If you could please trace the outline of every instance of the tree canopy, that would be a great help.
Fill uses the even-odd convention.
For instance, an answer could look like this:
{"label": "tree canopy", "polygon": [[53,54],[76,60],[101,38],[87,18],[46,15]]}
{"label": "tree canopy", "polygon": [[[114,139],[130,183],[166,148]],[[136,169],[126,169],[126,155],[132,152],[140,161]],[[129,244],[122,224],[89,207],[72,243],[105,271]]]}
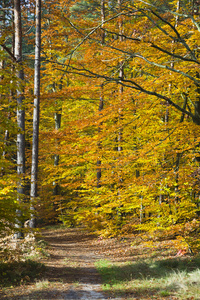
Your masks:
{"label": "tree canopy", "polygon": [[[109,236],[131,232],[152,231],[179,236],[191,245],[195,238],[198,246],[200,195],[199,187],[200,137],[200,84],[199,61],[200,15],[198,1],[160,1],[146,0],[108,1],[104,0],[90,1],[42,1],[41,72],[41,113],[39,139],[38,176],[38,195],[35,205],[39,220],[44,221],[60,220],[68,226],[82,224],[102,235]],[[15,97],[16,86],[21,82],[14,71],[17,67],[11,47],[13,31],[12,26],[12,9],[4,10],[2,6],[2,18],[1,23],[5,33],[1,35],[1,112],[2,116],[1,163],[2,168],[1,183],[1,192],[2,220],[10,224],[15,204],[15,188],[17,181],[14,158],[16,149],[13,142],[16,136]],[[23,84],[26,116],[26,178],[29,183],[30,177],[32,132],[33,70],[33,43],[34,1],[29,4],[22,1],[22,20],[24,25],[22,29],[26,50],[23,64],[25,79]],[[21,203],[25,216],[29,211],[27,198]],[[7,196],[11,201],[11,206],[7,207]],[[8,140],[5,135],[8,130],[10,134]],[[9,21],[3,20],[9,16]]]}

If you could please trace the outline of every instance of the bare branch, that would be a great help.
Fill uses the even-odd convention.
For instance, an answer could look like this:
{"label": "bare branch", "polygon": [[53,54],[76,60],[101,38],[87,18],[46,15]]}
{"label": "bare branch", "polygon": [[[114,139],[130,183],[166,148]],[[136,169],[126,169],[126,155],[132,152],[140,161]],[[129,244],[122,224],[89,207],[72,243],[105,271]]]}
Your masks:
{"label": "bare branch", "polygon": [[[195,60],[196,60],[196,57],[194,53],[190,48],[183,38],[180,35],[175,26],[174,26],[169,22],[163,18],[162,19],[161,15],[157,14],[155,11],[151,11],[151,12],[166,24],[169,26],[170,26],[177,36],[177,38],[173,38],[176,42],[178,37],[178,41],[181,42],[190,53],[191,57]],[[161,27],[156,24],[157,27],[163,30]]]}
{"label": "bare branch", "polygon": [[188,78],[194,82],[197,87],[199,87],[200,85],[200,81],[195,79],[193,76],[191,76],[188,74],[184,72],[165,65],[160,64],[150,61],[146,58],[143,56],[139,54],[133,54],[133,57],[137,57],[142,59],[148,63],[152,65],[156,66],[160,68],[166,69],[176,73],[178,73]]}
{"label": "bare branch", "polygon": [[16,59],[14,55],[10,50],[8,47],[3,44],[0,44],[1,47],[11,56],[12,60],[16,62]]}
{"label": "bare branch", "polygon": [[[160,47],[156,45],[150,41],[146,40],[145,41],[140,38],[134,38],[124,35],[126,34],[121,34],[121,35],[115,32],[110,31],[106,29],[102,29],[106,32],[112,34],[116,34],[114,35],[120,36],[128,40],[136,41],[137,42],[141,42],[146,44],[150,44],[151,47],[156,49],[160,51],[161,52],[166,53],[168,55],[181,60],[185,61],[194,62],[198,64],[200,64],[200,60],[199,62],[196,58],[195,60],[191,58],[187,58],[184,56],[178,55]],[[109,47],[108,45],[105,46]]]}
{"label": "bare branch", "polygon": [[149,60],[145,57],[142,55],[137,53],[133,53],[126,51],[123,50],[109,45],[106,47],[108,47],[115,50],[123,53],[128,55],[133,58],[136,57],[140,58],[147,62],[149,64],[156,66],[160,68],[166,69],[173,72],[178,73],[188,78],[194,82],[197,87],[199,87],[200,85],[200,81],[196,79],[194,78],[196,77],[191,76],[188,74],[182,71],[176,69],[172,67],[169,67],[166,65],[159,64]]}
{"label": "bare branch", "polygon": [[104,75],[101,75],[93,72],[89,70],[84,68],[80,69],[73,67],[72,66],[72,71],[68,71],[68,72],[77,74],[78,75],[85,76],[91,78],[102,78],[106,80],[111,82],[113,81],[126,87],[132,88],[139,91],[149,95],[151,95],[164,100],[174,107],[179,111],[195,119],[195,118],[194,114],[188,111],[172,101],[170,98],[164,95],[157,93],[158,92],[148,90],[144,88],[133,80],[129,80],[122,78],[115,78]]}

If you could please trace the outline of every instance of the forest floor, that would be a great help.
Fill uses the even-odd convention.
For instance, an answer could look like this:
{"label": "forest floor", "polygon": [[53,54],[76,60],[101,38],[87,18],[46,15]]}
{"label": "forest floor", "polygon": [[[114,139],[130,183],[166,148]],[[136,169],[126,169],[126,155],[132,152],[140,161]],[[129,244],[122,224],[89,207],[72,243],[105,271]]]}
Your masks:
{"label": "forest floor", "polygon": [[[29,275],[24,275],[19,284],[0,288],[0,299],[25,300],[42,299],[76,300],[81,299],[85,300],[106,299],[171,299],[198,299],[198,290],[192,294],[187,293],[187,284],[184,285],[184,293],[181,294],[177,293],[177,288],[171,286],[171,284],[169,289],[161,274],[163,266],[165,272],[176,268],[182,281],[181,275],[181,266],[186,265],[192,258],[186,254],[184,258],[178,258],[178,263],[175,264],[177,251],[173,246],[173,241],[157,242],[152,244],[148,242],[135,241],[133,236],[118,238],[106,239],[92,235],[80,228],[68,228],[58,227],[42,230],[40,240],[41,249],[44,253],[43,257],[38,258],[38,262],[42,263],[45,267],[39,278],[32,280]],[[197,262],[195,262],[195,272],[198,267],[198,279],[192,279],[192,287],[196,288],[197,282],[200,278],[200,265],[196,266]],[[155,262],[148,265],[147,258]],[[155,263],[162,261],[162,266]],[[190,268],[194,270],[194,263]],[[23,272],[18,272],[21,277]]]}

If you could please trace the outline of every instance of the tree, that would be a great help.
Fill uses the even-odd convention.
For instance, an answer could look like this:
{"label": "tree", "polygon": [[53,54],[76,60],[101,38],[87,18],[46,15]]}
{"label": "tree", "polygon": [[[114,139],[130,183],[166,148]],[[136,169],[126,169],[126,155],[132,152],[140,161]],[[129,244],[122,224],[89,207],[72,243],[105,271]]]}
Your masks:
{"label": "tree", "polygon": [[40,63],[41,41],[41,0],[36,0],[36,14],[35,12],[36,20],[36,26],[35,49],[35,64],[34,87],[34,98],[33,121],[33,131],[32,152],[32,156],[31,179],[31,189],[30,193],[31,203],[31,218],[29,224],[30,228],[35,228],[36,226],[36,222],[34,204],[38,195],[37,192],[38,168],[38,154],[39,132],[39,121],[40,99]]}
{"label": "tree", "polygon": [[[171,202],[176,189],[177,177],[172,175],[177,164],[176,150],[185,153],[184,160],[179,160],[180,166],[178,170],[179,175],[180,190],[183,183],[184,168],[190,164],[191,152],[198,148],[197,126],[199,122],[198,111],[198,91],[199,81],[195,74],[199,66],[195,41],[198,35],[198,24],[192,14],[186,14],[188,7],[183,5],[177,8],[177,1],[163,2],[156,6],[151,2],[135,1],[134,3],[130,2],[121,5],[121,10],[117,12],[114,4],[109,10],[109,15],[103,24],[93,22],[93,31],[89,30],[87,26],[92,21],[82,17],[81,22],[76,22],[76,27],[71,21],[71,29],[74,35],[69,36],[73,40],[70,44],[75,44],[79,36],[78,45],[68,51],[70,59],[64,63],[55,59],[53,63],[63,73],[67,66],[67,73],[73,76],[80,76],[78,80],[84,82],[83,76],[91,83],[104,80],[104,84],[107,88],[105,99],[106,106],[95,122],[97,132],[100,124],[101,130],[98,135],[97,147],[100,139],[104,159],[101,159],[101,167],[104,171],[104,177],[101,173],[101,190],[98,197],[91,197],[92,184],[88,182],[88,210],[95,215],[96,211],[101,211],[101,216],[106,219],[112,215],[111,210],[115,211],[119,204],[116,200],[116,187],[118,174],[123,175],[123,180],[120,201],[123,205],[120,209],[125,215],[132,214],[138,216],[140,208],[140,201],[138,196],[143,198],[144,222],[151,216],[152,227],[159,223],[167,222],[164,216],[158,220],[154,216],[161,216],[164,212],[163,208],[168,206],[169,212],[168,219],[174,219],[174,224],[183,217],[182,212],[178,218],[176,209],[172,211],[177,204]],[[123,144],[118,172],[113,172],[114,160],[118,158],[112,150],[113,140],[113,133],[119,135],[119,127],[116,123],[116,116],[120,115],[124,117],[120,119],[120,131],[123,135],[120,148]],[[95,138],[88,134],[87,143],[91,138],[90,147],[85,143],[87,154],[83,156],[88,164],[95,165],[95,156],[98,160],[100,149],[93,148]],[[196,141],[189,146],[182,133],[188,121],[190,128],[190,139]],[[123,92],[123,106],[116,93],[117,85],[127,88]],[[164,110],[166,113],[166,104],[171,117],[170,122],[162,123]],[[186,210],[189,193],[184,194],[180,191],[183,205]],[[164,202],[159,204],[158,198],[161,190],[167,195]],[[190,198],[191,215],[195,216],[194,199]],[[180,125],[177,111],[171,108],[177,109],[185,120],[184,124]],[[106,36],[105,42],[102,44],[99,32],[100,27]],[[123,31],[117,28],[123,15]],[[88,125],[81,119],[87,129],[91,128],[92,120],[88,121]],[[123,76],[119,75],[120,67],[119,62],[123,63]],[[112,197],[108,196],[110,186],[114,187]],[[139,171],[141,176],[134,178],[129,174],[134,174]],[[117,221],[112,216],[105,224]],[[178,24],[174,25],[175,15],[179,16]],[[147,123],[146,130],[141,131],[140,126]],[[84,147],[82,143],[79,138],[79,147]],[[196,168],[195,163],[190,172]],[[175,135],[173,127],[177,127]],[[154,198],[154,206],[150,206]],[[106,146],[111,145],[106,152]],[[100,208],[95,204],[101,203]],[[62,52],[58,51],[59,55],[62,56]],[[80,54],[81,60],[77,59]],[[139,193],[135,190],[141,189]],[[104,188],[105,193],[101,194]],[[173,143],[169,140],[173,139]]]}
{"label": "tree", "polygon": [[[42,117],[40,121],[40,143],[39,178],[30,180],[33,188],[37,183],[42,186],[39,205],[35,205],[35,196],[31,196],[32,208],[48,206],[52,211],[55,197],[60,209],[60,218],[68,224],[83,223],[105,235],[110,235],[129,230],[161,230],[183,232],[187,222],[192,223],[193,218],[198,218],[199,204],[199,122],[199,66],[197,41],[199,36],[198,15],[191,2],[177,1],[94,1],[72,1],[62,0],[59,4],[51,3],[50,9],[45,10],[48,16],[44,19],[44,31],[42,35],[43,49],[43,64],[41,82],[43,100],[41,104]],[[61,190],[60,195],[53,195],[51,185],[59,183]],[[62,106],[62,126],[60,126],[60,110]],[[32,220],[36,217],[33,209]],[[32,165],[37,164],[38,157]],[[31,89],[31,81],[27,84]],[[55,188],[53,194],[58,194]]]}
{"label": "tree", "polygon": [[[20,0],[14,0],[14,13],[15,35],[15,50],[14,55],[17,65],[16,67],[17,71],[18,84],[17,91],[17,122],[19,131],[17,135],[17,171],[19,179],[17,190],[18,194],[18,202],[23,201],[25,193],[24,186],[25,164],[25,111],[23,105],[23,98],[24,100],[23,91],[23,87],[24,75],[22,63],[22,36],[21,13],[21,7]],[[16,238],[21,238],[23,235],[21,230],[22,226],[22,223],[20,219],[22,215],[21,210],[17,210],[17,220],[16,227],[20,229],[15,235]]]}
{"label": "tree", "polygon": [[[101,185],[100,181],[101,179],[101,162],[100,158],[98,158],[97,163],[97,187],[98,189]],[[105,21],[105,1],[103,0],[101,0],[101,16],[102,28]],[[103,84],[101,84],[101,92],[99,104],[99,109],[100,115],[104,105],[103,92]],[[101,44],[103,45],[105,41],[105,33],[102,29],[101,38]],[[99,141],[98,144],[100,151],[101,149],[101,141]],[[100,123],[100,126],[98,130],[100,133],[101,129],[102,123]]]}

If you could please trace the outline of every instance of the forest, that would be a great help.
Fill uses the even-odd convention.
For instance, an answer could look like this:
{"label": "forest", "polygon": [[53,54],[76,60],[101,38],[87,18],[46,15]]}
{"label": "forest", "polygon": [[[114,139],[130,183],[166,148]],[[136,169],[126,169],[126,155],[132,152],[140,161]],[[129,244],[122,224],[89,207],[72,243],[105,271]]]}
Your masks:
{"label": "forest", "polygon": [[[21,239],[27,230],[33,231],[45,224],[61,223],[68,227],[84,226],[101,237],[112,237],[120,235],[149,233],[167,238],[173,238],[189,248],[192,254],[200,250],[200,119],[200,44],[200,0],[53,0],[2,0],[0,4],[0,132],[0,237],[12,234]],[[28,221],[29,226],[23,226]]]}

